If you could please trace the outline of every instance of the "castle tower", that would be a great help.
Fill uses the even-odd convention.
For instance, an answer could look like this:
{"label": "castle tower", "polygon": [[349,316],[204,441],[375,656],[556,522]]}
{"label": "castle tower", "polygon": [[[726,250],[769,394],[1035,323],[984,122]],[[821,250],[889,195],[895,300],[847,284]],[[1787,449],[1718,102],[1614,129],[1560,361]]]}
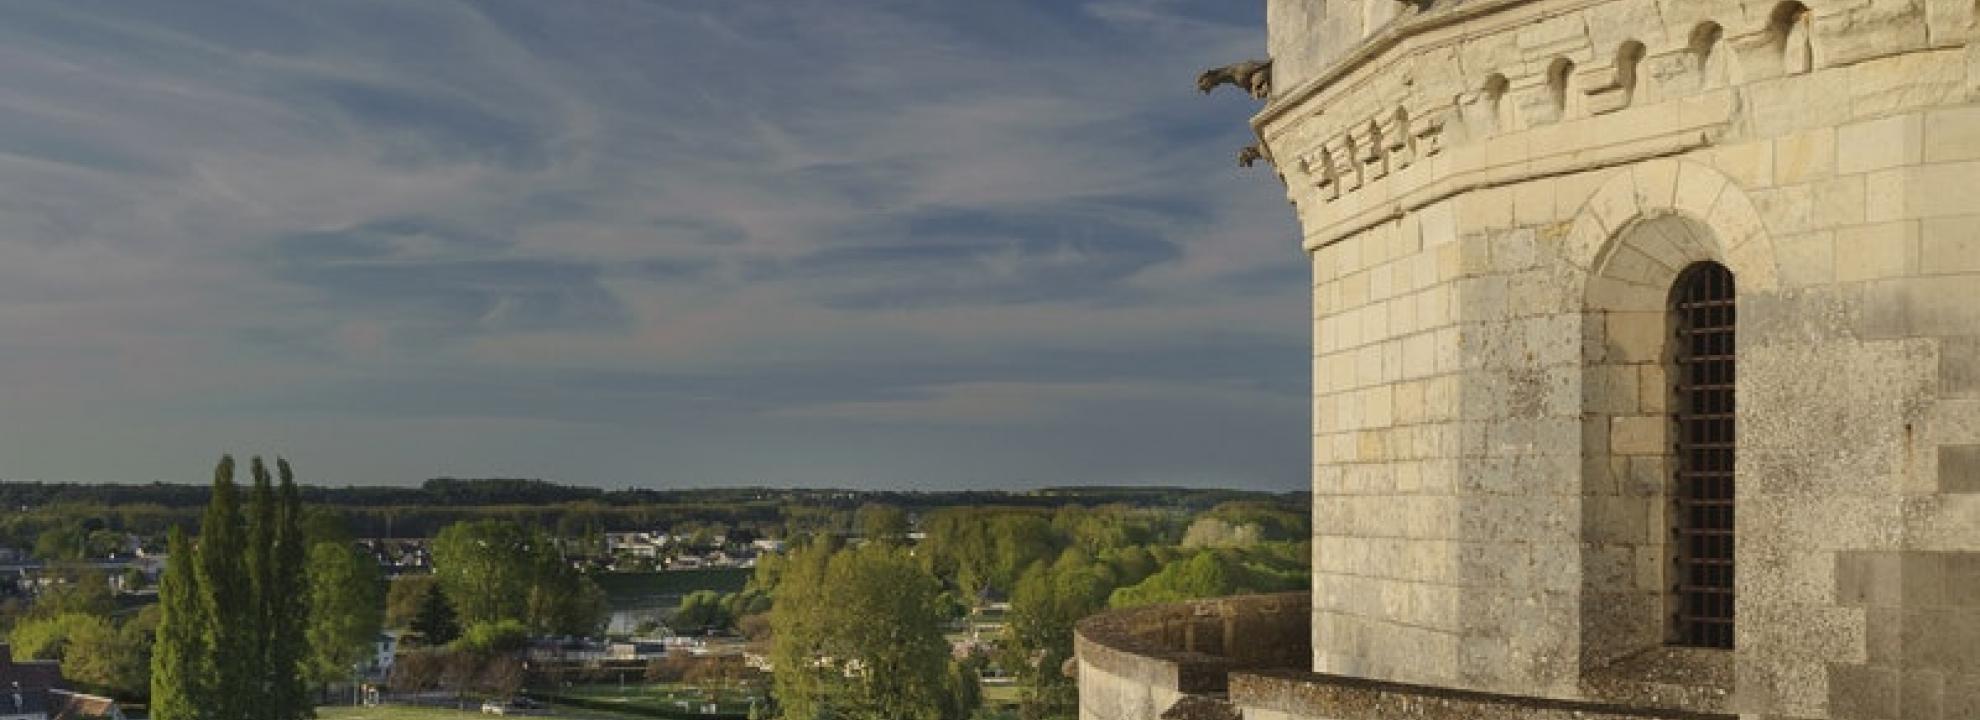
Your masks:
{"label": "castle tower", "polygon": [[[1248,718],[1595,717],[1980,718],[1980,46],[1980,2],[1953,0],[1269,0],[1270,95],[1252,125],[1299,218],[1314,279],[1314,576],[1309,673],[1235,673],[1218,690],[1231,712]],[[1134,718],[1097,694],[1085,718]],[[1395,711],[1442,706],[1450,715],[1395,715]]]}

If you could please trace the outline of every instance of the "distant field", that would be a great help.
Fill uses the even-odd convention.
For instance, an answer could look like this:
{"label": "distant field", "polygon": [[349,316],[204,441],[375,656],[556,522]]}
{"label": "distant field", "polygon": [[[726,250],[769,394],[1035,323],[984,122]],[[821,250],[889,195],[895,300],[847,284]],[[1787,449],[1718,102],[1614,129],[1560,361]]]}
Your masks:
{"label": "distant field", "polygon": [[[396,705],[385,705],[372,707],[326,706],[315,709],[319,720],[494,720],[495,716],[482,714],[474,710],[462,711],[442,708]],[[654,720],[647,716],[557,706],[546,715],[517,716],[528,718],[551,718],[555,720]]]}
{"label": "distant field", "polygon": [[[562,691],[561,695],[640,710],[652,710],[678,712],[694,712],[704,702],[702,693],[686,685],[675,683],[633,683],[622,688],[615,684],[579,686]],[[742,691],[732,690],[724,693],[720,712],[740,714],[748,712],[750,701]],[[688,703],[684,709],[680,702]]]}
{"label": "distant field", "polygon": [[[463,711],[440,708],[392,705],[370,707],[318,707],[317,712],[318,720],[472,720],[495,717],[472,711]],[[632,716],[593,711],[577,711],[558,708],[550,717],[572,720],[629,720]]]}
{"label": "distant field", "polygon": [[742,589],[752,574],[752,570],[737,568],[717,568],[713,569],[634,573],[605,573],[592,576],[612,599],[659,596],[679,596],[701,590],[711,590],[721,593],[735,592]]}
{"label": "distant field", "polygon": [[317,716],[322,720],[465,720],[469,718],[479,717],[479,713],[433,708],[388,705],[371,707],[317,707]]}
{"label": "distant field", "polygon": [[982,686],[982,700],[984,706],[993,708],[1006,707],[1016,707],[1022,699],[1021,689],[1015,684],[986,684]]}

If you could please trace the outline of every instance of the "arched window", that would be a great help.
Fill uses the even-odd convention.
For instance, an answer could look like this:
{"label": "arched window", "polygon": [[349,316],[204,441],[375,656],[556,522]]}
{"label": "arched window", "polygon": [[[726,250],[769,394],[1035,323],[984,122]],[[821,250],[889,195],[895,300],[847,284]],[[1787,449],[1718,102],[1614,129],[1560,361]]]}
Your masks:
{"label": "arched window", "polygon": [[1699,261],[1680,274],[1670,294],[1674,325],[1674,451],[1672,499],[1674,644],[1687,646],[1730,649],[1733,645],[1734,601],[1735,334],[1736,314],[1734,277],[1723,265]]}

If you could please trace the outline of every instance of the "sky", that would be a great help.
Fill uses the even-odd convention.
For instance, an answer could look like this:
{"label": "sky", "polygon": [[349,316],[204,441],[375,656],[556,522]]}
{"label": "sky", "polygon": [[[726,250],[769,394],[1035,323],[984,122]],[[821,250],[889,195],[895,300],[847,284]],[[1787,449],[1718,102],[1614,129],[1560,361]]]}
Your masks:
{"label": "sky", "polygon": [[428,477],[531,477],[612,488],[760,485],[941,490],[1099,484],[1299,489],[1309,474],[1307,272],[1283,189],[1268,167],[1234,167],[1256,102],[1228,89],[1205,98],[1192,83],[1200,69],[1263,55],[1262,3],[1221,0],[928,0],[203,2],[75,1],[0,6],[0,479],[203,482],[221,452],[287,456],[309,484],[415,484]]}

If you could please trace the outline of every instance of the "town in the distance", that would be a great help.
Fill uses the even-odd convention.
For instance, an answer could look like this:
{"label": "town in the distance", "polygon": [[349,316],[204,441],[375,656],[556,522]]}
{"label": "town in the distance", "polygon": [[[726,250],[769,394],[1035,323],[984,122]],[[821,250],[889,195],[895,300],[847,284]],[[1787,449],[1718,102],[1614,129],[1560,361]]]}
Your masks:
{"label": "town in the distance", "polygon": [[1308,584],[1309,522],[1306,494],[1175,488],[1070,487],[1027,491],[892,492],[794,489],[606,490],[513,479],[433,479],[418,487],[319,487],[281,462],[228,458],[215,468],[213,484],[106,485],[0,482],[0,688],[0,717],[15,720],[86,718],[427,718],[468,711],[598,719],[871,716],[995,719],[1072,716],[1078,691],[1067,671],[1077,621],[1101,610],[1214,596],[1302,589]]}

